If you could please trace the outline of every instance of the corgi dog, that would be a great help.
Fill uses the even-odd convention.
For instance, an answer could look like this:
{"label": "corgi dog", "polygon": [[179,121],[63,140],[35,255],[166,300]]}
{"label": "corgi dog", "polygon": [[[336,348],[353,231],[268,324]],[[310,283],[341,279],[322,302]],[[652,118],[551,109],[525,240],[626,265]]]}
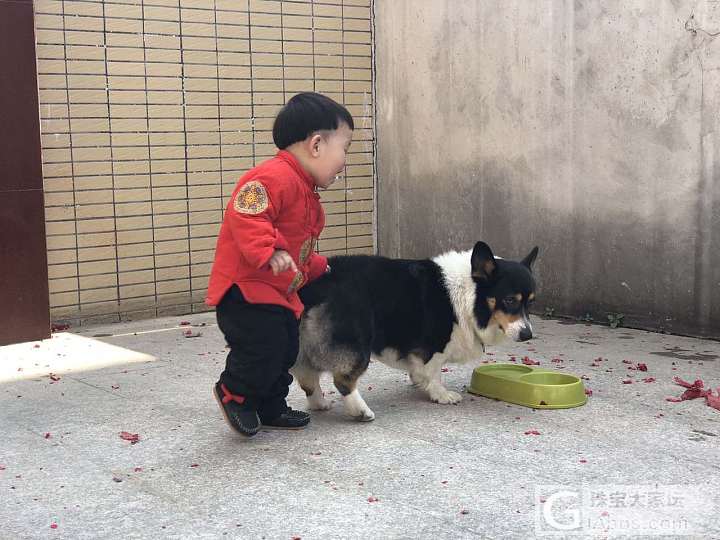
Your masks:
{"label": "corgi dog", "polygon": [[309,409],[326,410],[331,407],[320,386],[320,376],[324,371],[332,373],[335,386],[343,397],[346,413],[359,421],[372,421],[375,416],[358,391],[358,381],[373,359],[407,371],[411,381],[437,403],[454,404],[463,399],[459,393],[446,389],[441,380],[441,369],[447,362],[462,363],[478,358],[486,347],[507,337],[516,341],[526,341],[534,336],[527,309],[534,299],[536,284],[531,270],[538,253],[536,246],[520,263],[496,257],[485,242],[477,242],[472,251],[450,252],[425,260],[390,259],[378,256],[337,256],[329,259],[330,271],[299,291],[305,310],[300,322],[300,352],[291,372],[307,396]]}

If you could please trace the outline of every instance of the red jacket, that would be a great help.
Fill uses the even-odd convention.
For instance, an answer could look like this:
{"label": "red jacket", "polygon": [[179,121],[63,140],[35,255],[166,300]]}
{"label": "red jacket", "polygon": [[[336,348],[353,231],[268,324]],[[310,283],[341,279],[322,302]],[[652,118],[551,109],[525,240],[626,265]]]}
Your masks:
{"label": "red jacket", "polygon": [[[296,290],[323,274],[327,267],[327,259],[313,251],[325,222],[324,213],[312,179],[292,154],[286,151],[279,151],[275,157],[264,162],[246,173],[239,181],[226,208],[217,243],[215,257],[210,277],[206,301],[208,305],[217,305],[230,287],[237,284],[248,302],[280,305],[292,310],[299,319],[304,309]],[[276,248],[286,250],[297,264],[298,273],[288,270],[274,276],[268,263]]]}

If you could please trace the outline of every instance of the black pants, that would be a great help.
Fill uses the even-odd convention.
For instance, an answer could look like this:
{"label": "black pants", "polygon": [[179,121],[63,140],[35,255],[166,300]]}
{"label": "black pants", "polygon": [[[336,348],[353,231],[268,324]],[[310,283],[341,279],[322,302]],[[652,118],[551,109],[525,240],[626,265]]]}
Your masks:
{"label": "black pants", "polygon": [[271,421],[287,410],[286,398],[293,378],[288,371],[295,363],[299,347],[299,323],[293,311],[278,305],[248,303],[237,286],[233,285],[216,308],[218,325],[230,347],[225,369],[219,379],[231,393],[245,397],[248,406],[256,409],[262,422]]}

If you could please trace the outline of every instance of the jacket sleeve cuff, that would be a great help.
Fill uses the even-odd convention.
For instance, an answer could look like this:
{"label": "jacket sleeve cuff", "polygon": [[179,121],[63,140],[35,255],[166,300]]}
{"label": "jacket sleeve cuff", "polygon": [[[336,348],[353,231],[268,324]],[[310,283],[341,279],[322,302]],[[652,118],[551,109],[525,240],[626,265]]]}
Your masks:
{"label": "jacket sleeve cuff", "polygon": [[270,247],[263,251],[263,255],[256,259],[262,262],[258,265],[256,265],[256,269],[258,270],[262,269],[268,265],[271,259],[274,254],[276,248],[270,248]]}
{"label": "jacket sleeve cuff", "polygon": [[328,259],[325,257],[316,253],[311,256],[309,263],[309,272],[308,281],[312,281],[316,279],[325,274],[328,264]]}

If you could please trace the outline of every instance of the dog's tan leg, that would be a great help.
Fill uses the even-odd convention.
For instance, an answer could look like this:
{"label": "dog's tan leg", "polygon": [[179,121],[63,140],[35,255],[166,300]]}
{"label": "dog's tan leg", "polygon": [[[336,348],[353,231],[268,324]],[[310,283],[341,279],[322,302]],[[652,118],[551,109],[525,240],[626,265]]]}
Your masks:
{"label": "dog's tan leg", "polygon": [[370,421],[374,420],[375,416],[374,412],[367,405],[360,394],[357,388],[357,376],[342,374],[334,374],[334,384],[343,397],[346,411],[348,415],[360,421]]}
{"label": "dog's tan leg", "polygon": [[326,399],[320,385],[320,372],[309,367],[305,366],[292,368],[291,372],[305,393],[308,401],[308,406],[310,410],[329,410],[332,405],[331,401]]}
{"label": "dog's tan leg", "polygon": [[408,362],[407,368],[409,376],[413,385],[424,390],[429,382],[425,369],[425,364],[422,358],[412,354],[408,356],[407,362]]}

